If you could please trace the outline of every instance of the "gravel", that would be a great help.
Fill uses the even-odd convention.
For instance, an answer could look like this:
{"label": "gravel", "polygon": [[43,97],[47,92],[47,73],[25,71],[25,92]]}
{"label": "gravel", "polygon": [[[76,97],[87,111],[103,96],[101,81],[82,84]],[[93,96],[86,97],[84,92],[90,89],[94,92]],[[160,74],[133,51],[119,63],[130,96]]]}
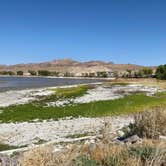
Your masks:
{"label": "gravel", "polygon": [[6,123],[0,124],[0,127],[1,143],[3,143],[16,146],[29,145],[33,143],[38,143],[40,140],[51,141],[53,140],[58,142],[62,142],[69,139],[70,138],[66,138],[66,136],[70,135],[98,131],[103,127],[106,121],[112,122],[111,123],[111,132],[115,132],[119,129],[133,121],[133,117],[124,116],[120,116],[122,117],[118,117],[96,118],[83,118],[71,119],[55,121],[47,121],[30,123],[26,122],[20,123]]}

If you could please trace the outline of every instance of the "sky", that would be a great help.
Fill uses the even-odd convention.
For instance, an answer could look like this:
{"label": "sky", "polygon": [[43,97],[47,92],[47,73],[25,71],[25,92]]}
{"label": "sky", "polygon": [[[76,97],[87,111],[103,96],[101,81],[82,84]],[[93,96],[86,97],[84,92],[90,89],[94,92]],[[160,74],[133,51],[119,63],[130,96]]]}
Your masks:
{"label": "sky", "polygon": [[80,61],[100,60],[117,63],[132,63],[142,65],[157,65],[166,63],[166,0],[0,0],[0,64],[13,64],[35,62],[43,62],[58,59],[69,58]]}

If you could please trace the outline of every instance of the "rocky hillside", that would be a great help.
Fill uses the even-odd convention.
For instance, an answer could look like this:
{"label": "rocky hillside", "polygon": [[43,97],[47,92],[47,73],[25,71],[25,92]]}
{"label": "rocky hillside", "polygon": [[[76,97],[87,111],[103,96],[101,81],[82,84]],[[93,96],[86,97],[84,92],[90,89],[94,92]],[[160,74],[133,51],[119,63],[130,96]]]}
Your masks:
{"label": "rocky hillside", "polygon": [[115,64],[111,62],[96,61],[82,62],[75,61],[71,59],[63,59],[59,60],[55,60],[47,62],[39,63],[20,64],[8,66],[6,65],[0,65],[0,71],[16,71],[21,70],[25,72],[29,71],[27,70],[32,70],[36,71],[41,70],[45,70],[61,72],[61,73],[68,72],[76,74],[89,72],[106,71],[124,71],[128,69],[131,70],[138,70],[143,68],[145,67],[137,65],[131,64]]}

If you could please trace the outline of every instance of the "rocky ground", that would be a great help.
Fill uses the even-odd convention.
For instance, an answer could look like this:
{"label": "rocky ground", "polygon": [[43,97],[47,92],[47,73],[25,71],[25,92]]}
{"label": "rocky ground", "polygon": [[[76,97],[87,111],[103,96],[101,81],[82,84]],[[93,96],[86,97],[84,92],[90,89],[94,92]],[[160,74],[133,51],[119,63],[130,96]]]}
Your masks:
{"label": "rocky ground", "polygon": [[[37,120],[33,122],[11,123],[0,123],[0,143],[15,146],[30,146],[28,145],[50,142],[58,143],[71,141],[75,138],[81,137],[81,135],[88,136],[92,136],[97,134],[95,133],[99,133],[106,123],[111,123],[110,132],[113,135],[118,132],[119,132],[121,128],[128,125],[134,121],[132,115],[129,116],[123,116],[95,118],[82,118],[82,117],[74,119],[71,116],[65,119],[61,119],[57,121],[50,120],[44,121],[39,121]],[[151,95],[163,90],[155,87],[150,87],[139,85],[127,85],[103,86],[99,85],[94,89],[90,89],[85,95],[71,99],[60,100],[50,103],[46,103],[50,106],[62,106],[70,104],[68,103],[76,104],[83,103],[87,103],[95,101],[106,100],[112,100],[120,98],[133,93],[146,93],[146,95]],[[7,106],[15,104],[26,103],[37,99],[38,96],[50,95],[54,92],[50,89],[42,88],[44,89],[32,90],[12,91],[4,92],[0,94],[0,106]],[[0,156],[4,155],[7,152],[1,152]],[[1,109],[0,113],[3,111]],[[2,158],[5,159],[5,157]],[[7,158],[6,161],[7,164]]]}
{"label": "rocky ground", "polygon": [[127,95],[134,93],[145,93],[149,96],[154,94],[157,92],[161,91],[163,90],[155,87],[151,87],[140,85],[136,85],[132,84],[130,85],[125,85],[105,86],[99,86],[93,89],[88,90],[87,94],[83,95],[83,96],[72,99],[59,100],[54,102],[51,102],[47,103],[49,107],[50,106],[62,106],[84,103],[88,103],[96,101],[110,100],[114,100],[117,99],[122,98]]}
{"label": "rocky ground", "polygon": [[111,132],[114,133],[119,129],[127,125],[133,121],[132,117],[124,116],[120,116],[122,117],[118,117],[96,118],[82,118],[67,120],[51,121],[47,122],[47,121],[40,122],[30,123],[27,122],[14,124],[15,123],[0,124],[0,138],[3,143],[16,146],[30,145],[31,144],[40,142],[41,140],[45,141],[49,141],[60,142],[66,141],[71,139],[72,138],[67,138],[67,136],[78,134],[88,133],[92,133],[97,132],[103,127],[106,122],[110,122],[111,124]]}
{"label": "rocky ground", "polygon": [[[132,122],[132,117],[121,117],[99,118],[80,118],[76,119],[70,119],[55,121],[51,120],[47,121],[37,122],[38,121],[30,123],[29,122],[17,123],[0,123],[0,139],[1,143],[17,146],[28,145],[33,143],[37,143],[41,141],[51,141],[53,140],[59,142],[67,140],[66,136],[70,135],[93,132],[94,130],[97,131],[104,125],[105,121],[110,121],[112,125],[112,132],[114,132],[121,127],[125,126]],[[85,103],[102,100],[112,100],[123,97],[132,93],[144,92],[148,95],[152,95],[158,91],[162,90],[155,87],[148,87],[140,85],[127,85],[103,86],[99,85],[94,89],[90,89],[85,95],[71,99],[60,100],[55,102],[49,103],[47,104],[50,105],[63,106],[71,102],[75,104],[81,103]],[[30,101],[34,100],[39,96],[49,95],[53,93],[53,91],[45,88],[45,89],[32,90],[12,91],[4,92],[0,94],[0,106],[6,106],[14,104],[26,103]],[[3,111],[2,109],[0,113]]]}

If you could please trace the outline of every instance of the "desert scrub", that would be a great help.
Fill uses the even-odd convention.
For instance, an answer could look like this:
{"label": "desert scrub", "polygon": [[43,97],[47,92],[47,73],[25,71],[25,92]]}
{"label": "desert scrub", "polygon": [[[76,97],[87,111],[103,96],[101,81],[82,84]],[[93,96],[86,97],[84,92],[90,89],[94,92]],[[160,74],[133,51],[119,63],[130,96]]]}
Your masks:
{"label": "desert scrub", "polygon": [[166,142],[156,142],[149,140],[144,140],[142,144],[132,145],[128,147],[124,145],[116,145],[111,143],[105,144],[101,141],[97,143],[92,148],[91,144],[85,144],[71,145],[67,148],[63,149],[59,151],[54,151],[54,148],[51,146],[44,146],[35,148],[22,154],[20,160],[20,166],[25,166],[29,165],[38,166],[57,166],[55,165],[62,166],[162,166],[166,161]]}
{"label": "desert scrub", "polygon": [[26,152],[20,157],[19,162],[19,166],[74,166],[73,163],[74,159],[77,158],[78,153],[79,155],[78,148],[76,147],[69,149],[56,152],[53,146],[43,146],[41,147],[35,148],[31,150]]}
{"label": "desert scrub", "polygon": [[41,105],[37,105],[32,103],[20,105],[11,106],[2,108],[0,108],[4,110],[0,115],[0,121],[3,122],[16,122],[31,121],[36,119],[41,120],[51,119],[58,120],[59,118],[72,117],[78,118],[79,117],[99,117],[117,115],[134,113],[152,108],[152,107],[161,106],[165,107],[166,105],[166,98],[164,97],[159,97],[147,96],[143,94],[133,94],[120,99],[104,101],[99,101],[88,103],[79,104],[71,106],[59,107],[45,107]]}
{"label": "desert scrub", "polygon": [[92,148],[91,145],[84,145],[81,152],[81,157],[77,158],[76,163],[79,163],[79,166],[83,166],[86,164],[85,163],[90,165],[92,163],[93,166],[160,166],[166,162],[166,143],[164,142],[157,142],[149,140],[144,140],[142,144],[140,144],[132,145],[128,147],[124,145],[118,145],[110,143],[104,144],[102,141],[95,145],[97,146]]}
{"label": "desert scrub", "polygon": [[132,126],[131,124],[132,131],[135,135],[136,134],[141,137],[151,138],[155,139],[159,138],[160,135],[162,135],[166,136],[166,109],[160,108],[161,107],[157,107],[152,110],[147,111],[139,113],[135,115],[134,116],[135,123]]}

